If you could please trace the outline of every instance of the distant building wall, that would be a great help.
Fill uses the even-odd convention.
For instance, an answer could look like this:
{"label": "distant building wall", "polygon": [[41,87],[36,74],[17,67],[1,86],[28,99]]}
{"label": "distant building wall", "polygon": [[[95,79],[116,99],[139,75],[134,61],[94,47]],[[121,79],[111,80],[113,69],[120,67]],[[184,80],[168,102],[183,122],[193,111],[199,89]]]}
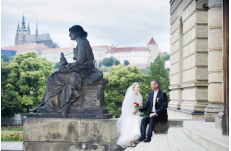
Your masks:
{"label": "distant building wall", "polygon": [[7,50],[1,49],[1,57],[3,55],[7,55],[9,57],[15,56],[16,54],[16,50]]}

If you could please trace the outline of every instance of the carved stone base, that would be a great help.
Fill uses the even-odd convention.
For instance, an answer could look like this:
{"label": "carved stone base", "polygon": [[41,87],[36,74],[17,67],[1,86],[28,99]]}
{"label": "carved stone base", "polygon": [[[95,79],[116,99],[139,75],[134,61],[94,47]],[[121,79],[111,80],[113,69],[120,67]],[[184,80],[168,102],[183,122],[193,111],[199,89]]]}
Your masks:
{"label": "carved stone base", "polygon": [[[57,109],[41,109],[43,108],[38,109],[37,113],[27,114],[27,117],[32,118],[71,118],[100,119],[107,119],[112,118],[112,114],[108,114],[108,110],[104,105],[104,91],[106,87],[106,83],[109,81],[105,78],[101,78],[95,82],[91,85],[84,85],[78,92],[79,96],[76,100],[72,100],[66,114],[62,113],[59,113]],[[77,91],[74,91],[74,93],[77,93]]]}
{"label": "carved stone base", "polygon": [[23,130],[23,150],[26,151],[75,151],[79,150],[90,151],[122,151],[123,149],[117,145],[117,140],[120,134],[117,131],[116,125],[117,119],[81,119],[59,118],[26,118],[24,123]]}

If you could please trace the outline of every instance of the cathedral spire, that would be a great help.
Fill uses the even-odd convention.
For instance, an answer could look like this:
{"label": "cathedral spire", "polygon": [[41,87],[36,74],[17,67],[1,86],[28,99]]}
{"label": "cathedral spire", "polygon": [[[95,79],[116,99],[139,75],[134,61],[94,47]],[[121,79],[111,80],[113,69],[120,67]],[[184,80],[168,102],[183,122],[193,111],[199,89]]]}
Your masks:
{"label": "cathedral spire", "polygon": [[19,21],[18,24],[17,31],[19,31]]}
{"label": "cathedral spire", "polygon": [[36,21],[36,36],[38,36],[38,25]]}
{"label": "cathedral spire", "polygon": [[24,30],[26,29],[25,24],[24,18],[24,14],[23,13],[23,18],[22,25],[21,29]]}
{"label": "cathedral spire", "polygon": [[27,29],[30,34],[30,29],[29,24],[28,22],[28,29]]}

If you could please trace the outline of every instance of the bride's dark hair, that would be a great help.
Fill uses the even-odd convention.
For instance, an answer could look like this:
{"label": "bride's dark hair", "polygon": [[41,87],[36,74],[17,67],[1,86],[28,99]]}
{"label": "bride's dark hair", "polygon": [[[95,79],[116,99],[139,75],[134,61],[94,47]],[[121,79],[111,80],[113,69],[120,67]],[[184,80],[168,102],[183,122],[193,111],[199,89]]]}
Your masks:
{"label": "bride's dark hair", "polygon": [[134,91],[134,88],[138,85],[140,84],[137,82],[136,82],[132,84],[132,88]]}

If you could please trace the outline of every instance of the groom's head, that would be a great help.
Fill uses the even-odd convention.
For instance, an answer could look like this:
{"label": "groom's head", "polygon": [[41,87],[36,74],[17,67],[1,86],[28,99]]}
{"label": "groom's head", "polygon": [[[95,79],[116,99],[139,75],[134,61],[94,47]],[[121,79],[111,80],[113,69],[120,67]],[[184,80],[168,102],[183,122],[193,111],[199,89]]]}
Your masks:
{"label": "groom's head", "polygon": [[159,88],[159,81],[158,80],[155,80],[151,81],[151,86],[152,90],[158,90]]}

